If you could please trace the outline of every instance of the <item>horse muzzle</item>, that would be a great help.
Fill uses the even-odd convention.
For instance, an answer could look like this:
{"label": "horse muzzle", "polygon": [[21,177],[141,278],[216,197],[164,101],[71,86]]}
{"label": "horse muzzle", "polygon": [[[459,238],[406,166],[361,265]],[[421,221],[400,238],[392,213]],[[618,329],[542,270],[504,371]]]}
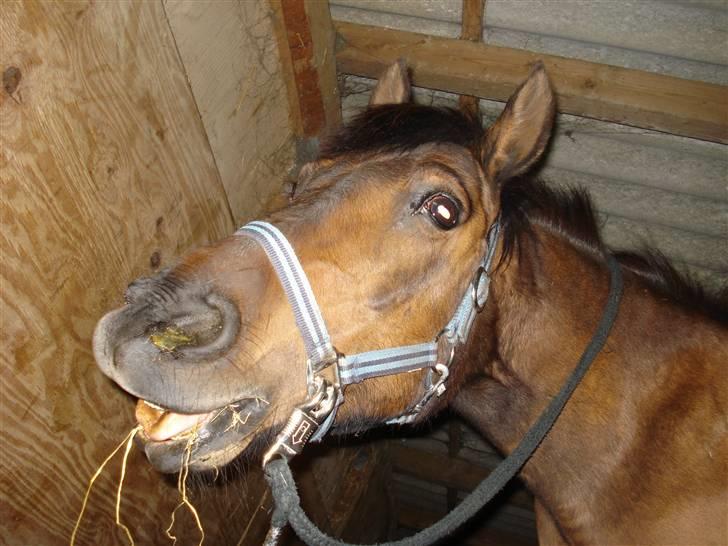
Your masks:
{"label": "horse muzzle", "polygon": [[241,327],[240,314],[235,304],[219,294],[190,290],[185,294],[167,300],[163,304],[150,297],[138,302],[134,301],[105,315],[99,322],[93,335],[93,350],[99,369],[127,392],[141,399],[150,401],[169,410],[185,414],[197,414],[209,412],[244,399],[259,396],[244,379],[241,371],[228,356],[235,344]]}

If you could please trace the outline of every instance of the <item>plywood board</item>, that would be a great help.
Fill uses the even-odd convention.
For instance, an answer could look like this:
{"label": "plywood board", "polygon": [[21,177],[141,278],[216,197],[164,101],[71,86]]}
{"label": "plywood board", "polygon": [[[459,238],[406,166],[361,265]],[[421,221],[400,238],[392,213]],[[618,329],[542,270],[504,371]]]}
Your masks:
{"label": "plywood board", "polygon": [[280,66],[277,41],[273,31],[272,15],[267,3],[242,0],[167,0],[164,5],[209,141],[236,223],[242,224],[259,214],[263,206],[281,187],[295,160],[294,133],[290,119],[286,87]]}
{"label": "plywood board", "polygon": [[[230,211],[160,2],[0,2],[0,67],[17,69],[14,80],[0,91],[1,254],[0,299],[0,425],[2,429],[0,468],[0,542],[10,545],[67,544],[87,482],[93,471],[130,428],[133,421],[133,402],[101,376],[92,359],[90,339],[95,322],[105,311],[121,303],[122,290],[131,279],[161,267],[186,248],[227,235],[234,228]],[[131,456],[121,514],[140,544],[164,544],[163,532],[177,497],[173,487],[155,473],[137,450]],[[113,524],[114,493],[119,469],[118,459],[99,481],[80,532],[78,545],[127,544]],[[209,517],[226,502],[209,494],[202,511],[211,537],[219,536],[218,518]],[[181,515],[185,527],[191,522],[189,516]]]}

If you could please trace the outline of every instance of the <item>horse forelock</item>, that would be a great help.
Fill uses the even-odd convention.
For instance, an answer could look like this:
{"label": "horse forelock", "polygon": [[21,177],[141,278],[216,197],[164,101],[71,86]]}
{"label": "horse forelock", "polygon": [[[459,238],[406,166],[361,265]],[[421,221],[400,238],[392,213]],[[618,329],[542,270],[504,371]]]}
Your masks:
{"label": "horse forelock", "polygon": [[450,143],[462,146],[475,153],[479,152],[485,131],[478,120],[456,109],[410,104],[394,104],[368,107],[344,127],[323,142],[321,157],[325,159],[349,153],[381,153],[410,151],[424,144],[433,143]]}

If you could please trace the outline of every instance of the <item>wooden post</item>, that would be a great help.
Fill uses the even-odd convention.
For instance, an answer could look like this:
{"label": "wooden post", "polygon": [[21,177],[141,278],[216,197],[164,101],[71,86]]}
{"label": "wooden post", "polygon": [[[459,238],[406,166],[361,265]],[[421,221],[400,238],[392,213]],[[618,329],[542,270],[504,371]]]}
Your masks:
{"label": "wooden post", "polygon": [[[463,0],[462,5],[461,39],[477,42],[482,41],[483,25],[483,19],[486,0]],[[479,98],[472,95],[461,95],[459,99],[459,103],[461,110],[468,113],[477,118],[479,117],[480,110],[479,105]]]}
{"label": "wooden post", "polygon": [[336,35],[331,20],[328,1],[314,0],[269,0],[274,11],[282,67],[286,77],[292,119],[297,135],[304,138],[318,138],[324,131],[334,129],[341,121],[341,108],[336,75],[335,52],[334,47]]}

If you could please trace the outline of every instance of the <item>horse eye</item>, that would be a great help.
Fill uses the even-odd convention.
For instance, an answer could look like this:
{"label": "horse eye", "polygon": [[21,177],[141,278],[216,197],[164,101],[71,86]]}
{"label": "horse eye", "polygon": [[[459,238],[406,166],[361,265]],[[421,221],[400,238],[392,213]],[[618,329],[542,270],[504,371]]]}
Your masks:
{"label": "horse eye", "polygon": [[451,229],[457,225],[459,219],[460,209],[459,205],[455,199],[446,194],[438,193],[427,198],[420,209],[426,211],[435,223],[441,228],[447,230]]}

